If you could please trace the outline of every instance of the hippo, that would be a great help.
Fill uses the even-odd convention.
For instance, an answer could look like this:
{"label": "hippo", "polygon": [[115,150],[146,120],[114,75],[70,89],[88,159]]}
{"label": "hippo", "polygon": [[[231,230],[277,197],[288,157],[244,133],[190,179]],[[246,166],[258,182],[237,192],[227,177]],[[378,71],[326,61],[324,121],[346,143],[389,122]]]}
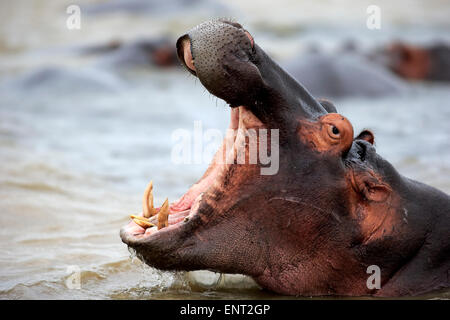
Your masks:
{"label": "hippo", "polygon": [[95,52],[103,53],[103,54],[95,66],[108,67],[114,69],[121,69],[133,67],[144,67],[153,66],[163,68],[167,67],[178,66],[177,59],[175,52],[170,44],[171,43],[167,37],[163,37],[159,38],[139,39],[123,43],[119,43],[114,41],[105,46],[91,47],[91,50],[85,50],[86,53]]}
{"label": "hippo", "polygon": [[310,47],[307,53],[297,56],[282,64],[282,67],[307,88],[309,92],[315,96],[326,98],[336,98],[359,97],[382,98],[388,96],[408,95],[410,91],[409,81],[450,82],[450,47],[442,42],[428,46],[413,45],[400,42],[394,42],[367,52],[358,49],[354,42],[346,42],[337,52],[329,53],[323,52],[316,46]]}
{"label": "hippo", "polygon": [[334,54],[318,53],[310,53],[302,55],[283,64],[284,69],[290,73],[293,77],[307,88],[311,94],[324,98],[367,97],[376,98],[404,94],[408,92],[408,88],[405,82],[398,76],[387,69],[369,60],[361,54],[353,53]]}
{"label": "hippo", "polygon": [[22,74],[15,78],[6,80],[0,85],[5,90],[15,90],[26,91],[27,93],[40,92],[49,92],[61,94],[69,94],[75,92],[102,92],[106,93],[117,92],[123,89],[127,84],[116,75],[98,68],[80,67],[76,69],[70,67],[58,66],[45,66]]}
{"label": "hippo", "polygon": [[[178,39],[176,46],[179,58],[188,71],[195,76],[211,94],[227,102],[231,109],[230,128],[238,131],[237,135],[228,135],[204,175],[178,201],[155,208],[144,200],[144,213],[120,229],[121,238],[147,265],[164,270],[200,270],[249,275],[264,289],[283,295],[310,296],[368,296],[386,297],[411,296],[448,288],[450,275],[450,196],[436,189],[403,176],[375,151],[373,132],[365,130],[355,137],[352,125],[346,117],[338,113],[332,102],[315,98],[265,53],[256,43],[251,34],[238,23],[225,20],[214,20],[200,24]],[[258,129],[258,140],[266,139],[266,143],[258,146],[278,153],[279,165],[276,173],[262,174],[261,168],[268,165],[260,159],[255,163],[220,160],[226,145],[232,144],[235,148],[244,151],[250,147],[245,135],[252,129]],[[370,281],[378,269],[379,285]],[[149,187],[144,198],[153,199]],[[238,153],[230,152],[233,161]]]}
{"label": "hippo", "polygon": [[114,41],[104,44],[83,46],[68,49],[73,53],[84,56],[91,55],[98,55],[94,61],[84,66],[75,68],[62,66],[44,66],[5,81],[0,86],[4,86],[8,90],[25,90],[29,92],[42,91],[49,91],[62,93],[85,92],[103,92],[107,93],[118,92],[128,85],[121,72],[132,69],[140,69],[153,67],[158,68],[165,68],[178,67],[176,52],[170,47],[168,37],[139,39],[123,43],[118,41]]}
{"label": "hippo", "polygon": [[385,47],[378,50],[377,54],[382,57],[387,67],[391,69],[394,73],[407,80],[431,81],[436,82],[450,82],[450,45],[443,43],[438,43],[426,46],[414,45],[401,42],[395,42]]}

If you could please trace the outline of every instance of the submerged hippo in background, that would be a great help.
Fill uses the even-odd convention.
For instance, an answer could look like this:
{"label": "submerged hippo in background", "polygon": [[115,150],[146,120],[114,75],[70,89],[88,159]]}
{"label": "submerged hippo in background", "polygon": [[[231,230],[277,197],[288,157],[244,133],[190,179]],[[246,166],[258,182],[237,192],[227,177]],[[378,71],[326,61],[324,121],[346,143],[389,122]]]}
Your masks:
{"label": "submerged hippo in background", "polygon": [[151,66],[164,68],[165,67],[179,66],[178,60],[170,37],[164,36],[159,37],[136,39],[127,41],[117,40],[112,40],[108,42],[100,44],[80,46],[74,48],[70,48],[70,52],[83,56],[88,55],[97,56],[93,65],[100,67],[108,67],[116,69],[121,69],[137,67],[147,67]]}
{"label": "submerged hippo in background", "polygon": [[300,82],[310,91],[312,95],[327,98],[360,97],[382,97],[401,94],[407,92],[408,88],[406,83],[403,80],[386,68],[372,62],[361,54],[353,53],[336,54],[316,53],[302,55],[282,65],[296,80]]}
{"label": "submerged hippo in background", "polygon": [[[196,76],[210,93],[226,101],[231,107],[231,129],[240,129],[237,135],[226,137],[224,144],[234,143],[235,149],[248,148],[244,135],[252,129],[279,129],[279,171],[275,174],[263,175],[260,170],[265,164],[229,164],[218,161],[225,147],[220,149],[203,177],[179,200],[159,210],[170,214],[160,227],[143,228],[133,221],[121,229],[121,240],[137,252],[138,256],[149,265],[164,270],[193,270],[206,269],[218,272],[246,274],[252,277],[264,288],[286,295],[365,295],[388,296],[416,295],[449,287],[450,249],[450,197],[437,189],[401,176],[389,163],[377,154],[373,145],[374,137],[370,131],[364,131],[355,138],[351,123],[328,102],[319,102],[303,87],[273,61],[254,41],[250,34],[237,23],[220,20],[201,24],[180,38],[177,43],[179,57],[190,72]],[[368,266],[377,265],[381,272],[381,289],[367,288]],[[275,152],[272,134],[267,145]]]}
{"label": "submerged hippo in background", "polygon": [[298,81],[304,85],[312,95],[327,98],[364,97],[383,97],[408,93],[410,88],[408,80],[414,80],[440,82],[450,82],[450,47],[444,44],[436,44],[428,46],[420,46],[397,42],[366,52],[360,50],[353,42],[346,42],[339,52],[325,53],[317,47],[310,48],[309,53],[298,56],[283,64],[284,68]]}
{"label": "submerged hippo in background", "polygon": [[[29,91],[47,91],[63,93],[72,92],[114,92],[122,90],[129,84],[123,77],[121,71],[137,69],[142,70],[146,68],[167,68],[179,66],[178,59],[172,43],[166,36],[158,38],[139,39],[126,42],[114,41],[104,44],[74,47],[63,49],[71,54],[96,56],[91,63],[75,67],[55,65],[44,66],[20,75],[16,78],[8,79],[4,84],[8,88]],[[56,50],[56,53],[61,53],[61,50]]]}
{"label": "submerged hippo in background", "polygon": [[96,65],[101,67],[108,66],[114,68],[145,67],[145,66],[166,67],[178,66],[176,52],[173,48],[173,44],[168,37],[161,37],[159,38],[139,39],[122,43],[122,42],[113,41],[106,45],[87,48],[83,52],[89,54],[102,53],[101,57]]}
{"label": "submerged hippo in background", "polygon": [[386,47],[381,49],[374,56],[380,55],[386,66],[401,77],[410,80],[437,81],[450,82],[450,46],[446,44],[442,43],[426,46],[412,45],[400,42],[396,42]]}
{"label": "submerged hippo in background", "polygon": [[73,68],[54,66],[46,66],[25,73],[13,78],[0,83],[0,89],[7,90],[18,90],[26,92],[28,94],[36,92],[42,92],[47,95],[56,94],[69,94],[74,92],[97,93],[101,92],[106,93],[119,92],[125,88],[127,83],[121,79],[117,75],[107,71],[96,68],[83,67]]}

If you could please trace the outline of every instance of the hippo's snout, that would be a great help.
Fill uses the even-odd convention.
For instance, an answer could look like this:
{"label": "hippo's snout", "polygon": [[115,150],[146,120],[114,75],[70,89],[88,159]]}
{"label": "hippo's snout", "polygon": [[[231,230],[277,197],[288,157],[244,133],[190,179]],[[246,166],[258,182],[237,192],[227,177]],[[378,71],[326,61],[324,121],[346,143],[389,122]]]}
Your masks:
{"label": "hippo's snout", "polygon": [[256,57],[253,37],[239,24],[221,20],[216,20],[202,23],[177,40],[177,52],[180,60],[192,74],[198,77],[201,82],[209,92],[218,97],[223,99],[233,106],[248,104],[250,100],[242,98],[253,92],[257,93],[262,81],[259,70],[253,63]]}
{"label": "hippo's snout", "polygon": [[[194,60],[192,55],[191,42],[188,34],[183,35],[185,36],[180,37],[177,43],[177,50],[178,56],[180,60],[188,69],[191,72],[195,75],[196,70]],[[249,32],[244,30],[244,32],[250,42],[251,48],[255,47],[254,46],[254,41],[252,37]],[[247,41],[243,41],[242,45],[246,46],[248,45]],[[230,53],[233,53],[233,50],[230,50]],[[216,61],[220,63],[219,59]],[[242,29],[240,26],[238,28]]]}

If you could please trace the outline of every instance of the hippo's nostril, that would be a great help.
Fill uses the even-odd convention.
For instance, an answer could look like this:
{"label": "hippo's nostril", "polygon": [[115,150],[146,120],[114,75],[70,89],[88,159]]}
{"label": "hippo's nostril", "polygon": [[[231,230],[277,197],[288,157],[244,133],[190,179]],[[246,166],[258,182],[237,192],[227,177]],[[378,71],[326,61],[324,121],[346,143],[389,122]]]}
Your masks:
{"label": "hippo's nostril", "polygon": [[187,67],[193,71],[195,71],[194,61],[192,55],[191,51],[191,47],[189,39],[185,39],[182,43],[182,47],[184,59],[184,61]]}
{"label": "hippo's nostril", "polygon": [[176,46],[177,48],[177,52],[178,56],[181,61],[188,69],[191,73],[195,74],[196,69],[194,63],[194,61],[191,50],[191,42],[188,35],[186,34],[178,39]]}
{"label": "hippo's nostril", "polygon": [[252,49],[254,46],[254,40],[253,38],[248,31],[245,31],[245,33],[249,39],[251,44]]}

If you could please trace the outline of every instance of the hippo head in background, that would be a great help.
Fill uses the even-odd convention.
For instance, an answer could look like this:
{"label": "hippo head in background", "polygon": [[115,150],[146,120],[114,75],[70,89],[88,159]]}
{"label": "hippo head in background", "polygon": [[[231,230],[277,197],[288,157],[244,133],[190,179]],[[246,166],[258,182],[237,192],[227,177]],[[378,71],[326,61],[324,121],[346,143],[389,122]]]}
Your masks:
{"label": "hippo head in background", "polygon": [[424,80],[428,78],[431,70],[431,58],[429,53],[426,48],[406,44],[399,42],[395,42],[382,50],[381,54],[384,58],[388,67],[394,72],[401,77],[410,80]]}
{"label": "hippo head in background", "polygon": [[[317,100],[269,57],[242,26],[233,22],[218,20],[200,24],[177,41],[178,56],[189,72],[195,75],[210,93],[226,101],[231,107],[230,127],[237,134],[227,136],[203,177],[187,191],[185,195],[169,206],[167,222],[163,228],[143,228],[132,221],[121,229],[121,239],[149,265],[164,270],[205,270],[250,275],[264,288],[287,295],[371,295],[390,296],[419,294],[448,286],[449,252],[449,223],[450,201],[449,196],[433,188],[403,177],[386,161],[377,154],[373,146],[374,138],[370,131],[364,131],[355,138],[351,124],[330,102]],[[250,162],[252,132],[256,137],[258,150],[267,148],[276,167],[260,159]],[[369,285],[372,268],[379,268],[379,285]],[[243,154],[244,161],[236,161]]]}
{"label": "hippo head in background", "polygon": [[399,42],[395,42],[375,52],[375,56],[388,67],[399,76],[409,80],[434,81],[439,81],[450,82],[450,45],[438,42],[427,46],[415,45]]}

